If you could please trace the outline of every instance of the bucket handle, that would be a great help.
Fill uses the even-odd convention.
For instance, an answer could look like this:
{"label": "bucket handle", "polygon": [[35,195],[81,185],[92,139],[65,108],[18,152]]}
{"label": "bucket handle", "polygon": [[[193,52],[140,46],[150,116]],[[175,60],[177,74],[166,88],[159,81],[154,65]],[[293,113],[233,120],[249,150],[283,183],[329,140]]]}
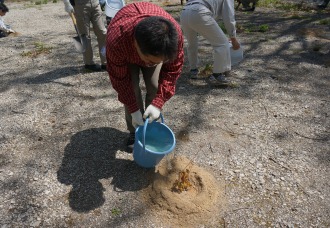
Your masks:
{"label": "bucket handle", "polygon": [[[146,118],[143,129],[143,135],[142,139],[143,147],[144,153],[145,151],[145,138],[146,130],[149,120],[149,118]],[[164,119],[162,114],[160,112],[161,123],[164,123]]]}

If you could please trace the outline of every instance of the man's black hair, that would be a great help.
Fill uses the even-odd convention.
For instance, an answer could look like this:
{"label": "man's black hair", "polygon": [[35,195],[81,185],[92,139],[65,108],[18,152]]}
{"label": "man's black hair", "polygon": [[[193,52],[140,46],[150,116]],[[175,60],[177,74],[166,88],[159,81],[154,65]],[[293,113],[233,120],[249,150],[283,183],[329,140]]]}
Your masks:
{"label": "man's black hair", "polygon": [[2,2],[0,4],[0,10],[6,13],[10,11],[9,10],[7,6]]}
{"label": "man's black hair", "polygon": [[150,55],[159,57],[163,57],[166,59],[173,59],[176,57],[178,45],[178,35],[175,27],[172,22],[162,17],[158,16],[150,16],[140,21],[137,25],[135,29],[135,33],[134,35],[138,45],[142,53],[146,55]]}

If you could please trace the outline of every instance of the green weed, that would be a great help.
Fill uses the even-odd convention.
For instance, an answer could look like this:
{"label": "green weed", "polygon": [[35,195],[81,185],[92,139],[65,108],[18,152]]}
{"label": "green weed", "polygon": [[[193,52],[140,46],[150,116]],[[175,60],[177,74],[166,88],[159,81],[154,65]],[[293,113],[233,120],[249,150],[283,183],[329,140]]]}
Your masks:
{"label": "green weed", "polygon": [[48,0],[38,0],[40,1],[36,1],[35,4],[36,5],[47,4],[48,2]]}
{"label": "green weed", "polygon": [[319,21],[319,24],[324,25],[330,25],[330,19],[323,19]]}
{"label": "green weed", "polygon": [[303,10],[308,11],[309,9],[304,5],[302,1],[301,1],[294,3],[288,2],[284,2],[280,0],[259,0],[257,5],[261,7],[270,8],[275,8],[284,10],[289,11]]}
{"label": "green weed", "polygon": [[269,25],[265,24],[261,25],[259,27],[259,32],[267,32],[269,29]]}
{"label": "green weed", "polygon": [[122,213],[121,212],[119,209],[115,208],[114,207],[111,211],[112,215],[117,216]]}
{"label": "green weed", "polygon": [[248,33],[257,32],[261,32],[263,33],[269,31],[269,26],[268,24],[256,25],[250,25],[252,24],[248,25],[246,26],[248,27],[244,28],[244,32]]}
{"label": "green weed", "polygon": [[227,33],[227,31],[223,22],[221,21],[219,22],[218,23],[219,26],[226,35]]}
{"label": "green weed", "polygon": [[51,53],[51,51],[52,47],[48,47],[44,44],[40,42],[35,42],[34,45],[34,50],[25,52],[23,50],[23,53],[21,55],[25,57],[32,57],[32,58],[36,57],[41,54],[47,54]]}
{"label": "green weed", "polygon": [[258,2],[258,6],[263,7],[270,8],[278,6],[280,3],[281,5],[281,1],[279,0],[259,0]]}

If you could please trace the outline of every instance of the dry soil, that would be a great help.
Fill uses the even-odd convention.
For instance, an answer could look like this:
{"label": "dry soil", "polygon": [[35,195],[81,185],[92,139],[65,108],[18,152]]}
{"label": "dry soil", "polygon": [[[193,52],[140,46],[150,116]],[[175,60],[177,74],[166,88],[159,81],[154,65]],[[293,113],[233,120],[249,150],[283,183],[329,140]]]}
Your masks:
{"label": "dry soil", "polygon": [[[239,39],[244,47],[244,60],[231,71],[232,86],[223,88],[209,86],[204,79],[209,72],[209,66],[212,62],[212,49],[204,39],[200,36],[201,78],[196,80],[189,80],[187,58],[177,86],[176,94],[164,107],[165,123],[176,133],[177,143],[175,150],[154,169],[144,169],[136,164],[124,144],[127,135],[122,104],[117,101],[117,94],[112,88],[106,72],[98,73],[86,72],[82,66],[82,56],[75,51],[72,41],[75,31],[70,18],[64,11],[63,2],[36,5],[28,2],[13,3],[6,1],[11,11],[4,18],[20,35],[0,39],[0,202],[0,227],[206,227],[330,227],[330,131],[329,127],[330,49],[329,8],[322,11],[313,9],[315,2],[300,1],[300,8],[281,9],[257,7],[255,12],[236,12]],[[192,187],[183,193],[170,191],[180,172],[188,168]],[[166,9],[177,19],[181,6],[176,4],[167,4]],[[97,53],[94,60],[99,61]]]}

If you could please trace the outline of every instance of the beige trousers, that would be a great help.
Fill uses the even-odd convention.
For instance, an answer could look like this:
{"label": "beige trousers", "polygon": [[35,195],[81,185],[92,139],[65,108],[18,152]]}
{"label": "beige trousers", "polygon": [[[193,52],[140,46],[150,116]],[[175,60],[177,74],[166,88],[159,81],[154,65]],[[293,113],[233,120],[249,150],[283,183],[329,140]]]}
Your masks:
{"label": "beige trousers", "polygon": [[230,48],[228,39],[216,21],[212,16],[212,12],[206,7],[201,4],[194,4],[185,6],[181,13],[180,21],[183,32],[187,40],[188,44],[188,48],[187,50],[190,69],[194,69],[198,68],[199,59],[198,58],[198,34],[202,35],[213,47],[213,73],[223,73],[227,71],[231,70]]}
{"label": "beige trousers", "polygon": [[106,57],[101,54],[101,49],[105,46],[106,38],[106,28],[104,22],[102,18],[103,13],[99,4],[99,0],[75,0],[74,12],[76,17],[77,25],[80,35],[86,35],[87,39],[87,45],[86,50],[83,54],[83,60],[86,65],[90,65],[94,64],[93,56],[93,52],[91,43],[90,32],[90,24],[92,24],[94,32],[97,38],[100,60],[101,58],[101,64],[104,65],[106,64]]}
{"label": "beige trousers", "polygon": [[[158,64],[157,66],[153,67],[142,67],[134,64],[130,64],[129,67],[130,76],[131,76],[135,95],[138,106],[143,116],[144,111],[147,106],[151,104],[152,101],[156,95],[158,90],[158,86],[159,76],[162,65],[163,64]],[[131,114],[128,110],[127,106],[123,106],[125,107],[125,117],[128,131],[131,133],[135,132],[135,128],[132,124],[132,118]],[[142,94],[140,86],[140,70],[141,70],[146,90],[145,102],[145,106],[143,105],[143,101]]]}

